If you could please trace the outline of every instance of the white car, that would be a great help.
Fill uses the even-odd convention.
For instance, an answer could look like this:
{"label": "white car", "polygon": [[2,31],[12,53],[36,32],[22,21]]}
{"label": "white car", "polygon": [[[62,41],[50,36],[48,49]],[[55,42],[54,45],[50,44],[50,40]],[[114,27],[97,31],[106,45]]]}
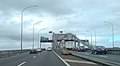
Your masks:
{"label": "white car", "polygon": [[50,47],[47,48],[48,51],[52,51],[52,48]]}
{"label": "white car", "polygon": [[41,52],[43,50],[40,48],[35,49],[38,51],[36,52]]}

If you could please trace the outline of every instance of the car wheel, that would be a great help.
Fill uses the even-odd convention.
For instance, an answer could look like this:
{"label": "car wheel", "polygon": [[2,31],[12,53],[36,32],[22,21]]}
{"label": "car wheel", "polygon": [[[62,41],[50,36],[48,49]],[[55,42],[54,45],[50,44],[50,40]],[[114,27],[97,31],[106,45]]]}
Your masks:
{"label": "car wheel", "polygon": [[93,52],[90,53],[93,54]]}
{"label": "car wheel", "polygon": [[97,50],[96,52],[95,50],[94,54],[98,54]]}

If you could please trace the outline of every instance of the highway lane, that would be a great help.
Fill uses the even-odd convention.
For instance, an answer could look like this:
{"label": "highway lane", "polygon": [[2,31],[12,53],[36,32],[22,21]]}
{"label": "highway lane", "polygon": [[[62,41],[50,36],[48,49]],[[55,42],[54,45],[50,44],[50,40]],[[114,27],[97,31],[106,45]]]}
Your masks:
{"label": "highway lane", "polygon": [[1,59],[0,62],[0,66],[66,66],[52,51],[44,51],[42,52],[41,52],[37,54],[29,54],[29,53],[21,55],[8,58],[4,59]]}
{"label": "highway lane", "polygon": [[24,61],[29,61],[29,58],[30,60],[33,56],[34,55],[30,55],[27,53],[28,54],[24,54],[20,55],[7,58],[3,59],[0,60],[0,66],[16,66],[20,63]]}

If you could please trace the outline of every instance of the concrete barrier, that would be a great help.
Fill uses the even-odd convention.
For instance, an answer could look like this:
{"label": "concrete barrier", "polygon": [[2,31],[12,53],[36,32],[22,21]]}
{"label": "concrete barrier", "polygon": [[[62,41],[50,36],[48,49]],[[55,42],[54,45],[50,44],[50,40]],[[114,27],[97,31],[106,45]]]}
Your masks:
{"label": "concrete barrier", "polygon": [[18,55],[29,52],[31,50],[27,49],[23,49],[25,50],[8,50],[0,51],[0,59],[9,57],[13,56]]}

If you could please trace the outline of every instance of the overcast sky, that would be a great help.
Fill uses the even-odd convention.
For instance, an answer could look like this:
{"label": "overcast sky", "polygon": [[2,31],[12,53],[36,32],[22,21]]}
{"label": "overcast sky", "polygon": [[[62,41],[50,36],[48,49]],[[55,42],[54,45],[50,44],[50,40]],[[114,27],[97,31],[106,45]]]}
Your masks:
{"label": "overcast sky", "polygon": [[[38,33],[40,29],[41,31],[40,35],[41,34],[43,36],[51,36],[51,34],[47,33],[51,30],[56,33],[57,33],[61,30],[63,30],[65,34],[70,32],[77,35],[80,39],[85,39],[85,37],[90,40],[90,33],[86,32],[86,31],[91,29],[96,31],[97,39],[97,45],[103,45],[107,47],[112,47],[111,41],[112,43],[111,36],[111,25],[107,23],[104,23],[104,21],[112,23],[114,27],[115,45],[115,47],[120,47],[120,5],[120,0],[0,0],[0,50],[7,49],[20,49],[20,30],[21,18],[20,18],[22,10],[25,8],[29,6],[37,5],[37,7],[33,7],[25,10],[23,14],[24,26],[23,48],[31,48],[32,44],[32,28],[34,23],[42,21],[40,24],[35,25],[35,33],[36,45],[38,42]],[[95,32],[91,31],[93,35],[93,43],[94,41],[94,33]]]}

